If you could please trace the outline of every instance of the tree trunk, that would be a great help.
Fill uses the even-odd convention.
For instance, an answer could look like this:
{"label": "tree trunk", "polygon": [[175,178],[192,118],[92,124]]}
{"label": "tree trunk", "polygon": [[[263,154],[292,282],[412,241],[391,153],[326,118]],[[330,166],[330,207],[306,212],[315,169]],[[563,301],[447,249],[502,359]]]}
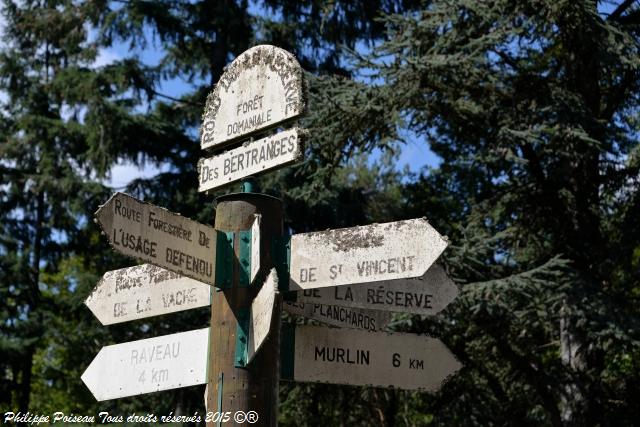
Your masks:
{"label": "tree trunk", "polygon": [[584,416],[586,412],[587,400],[583,390],[579,383],[579,378],[581,374],[586,368],[587,364],[584,345],[585,340],[578,331],[570,314],[570,310],[566,300],[561,312],[560,325],[560,340],[561,360],[568,373],[568,380],[564,387],[561,403],[561,418],[564,425],[569,426],[575,426],[584,425],[585,421]]}
{"label": "tree trunk", "polygon": [[387,406],[385,410],[385,427],[395,427],[396,423],[396,419],[398,411],[398,407],[397,390],[389,390],[389,397]]}
{"label": "tree trunk", "polygon": [[21,370],[21,379],[19,391],[18,410],[21,412],[26,413],[29,409],[32,374],[34,347],[29,346],[26,351]]}

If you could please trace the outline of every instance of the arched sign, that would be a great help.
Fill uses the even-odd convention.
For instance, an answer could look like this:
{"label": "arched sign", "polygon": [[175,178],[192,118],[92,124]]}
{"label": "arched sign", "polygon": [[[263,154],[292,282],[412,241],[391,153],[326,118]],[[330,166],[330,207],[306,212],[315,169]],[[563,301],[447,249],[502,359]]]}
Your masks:
{"label": "arched sign", "polygon": [[249,49],[237,57],[227,68],[207,100],[203,116],[201,132],[201,148],[204,149],[222,146],[231,141],[274,126],[284,121],[300,116],[304,111],[306,101],[303,92],[303,75],[300,65],[294,56],[285,50],[269,45],[260,45]]}

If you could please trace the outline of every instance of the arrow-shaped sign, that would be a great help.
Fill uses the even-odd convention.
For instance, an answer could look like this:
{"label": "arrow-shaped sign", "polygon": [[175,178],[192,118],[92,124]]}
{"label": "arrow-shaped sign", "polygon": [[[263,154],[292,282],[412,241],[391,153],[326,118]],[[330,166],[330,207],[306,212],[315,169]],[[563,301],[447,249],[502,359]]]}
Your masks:
{"label": "arrow-shaped sign", "polygon": [[309,289],[417,277],[422,276],[447,246],[447,241],[423,218],[410,220],[300,234],[296,234],[291,237],[291,254],[289,290]]}
{"label": "arrow-shaped sign", "polygon": [[210,295],[212,288],[205,283],[179,275],[170,271],[151,264],[144,264],[138,266],[130,267],[108,272],[104,275],[85,302],[87,306],[103,325],[107,325],[196,308],[210,306]]}
{"label": "arrow-shaped sign", "polygon": [[434,315],[442,310],[457,297],[459,291],[456,285],[448,276],[442,267],[434,263],[422,277],[407,279],[400,279],[329,288],[312,289],[295,292],[295,301],[319,304],[329,304],[350,307],[427,315]]}
{"label": "arrow-shaped sign", "polygon": [[281,378],[304,382],[316,382],[365,386],[388,387],[410,390],[434,391],[440,388],[443,382],[461,368],[461,365],[450,351],[440,340],[420,335],[400,333],[370,332],[353,329],[340,329],[312,326],[297,326],[293,328],[283,328],[281,354]]}
{"label": "arrow-shaped sign", "polygon": [[252,303],[250,312],[248,342],[248,363],[251,362],[268,336],[272,328],[276,306],[276,300],[278,293],[277,274],[275,269],[272,269],[265,282]]}
{"label": "arrow-shaped sign", "polygon": [[82,380],[98,401],[130,396],[206,383],[207,356],[208,350],[209,328],[196,330],[113,345],[103,347],[82,375]]}
{"label": "arrow-shaped sign", "polygon": [[304,134],[298,127],[263,138],[254,141],[250,141],[239,147],[206,159],[201,159],[198,165],[199,175],[199,186],[198,191],[202,192],[224,186],[237,181],[246,177],[277,169],[299,161],[303,155],[303,138]]}
{"label": "arrow-shaped sign", "polygon": [[328,304],[309,303],[297,302],[284,302],[283,307],[288,313],[309,318],[330,325],[341,327],[378,331],[383,330],[389,323],[392,317],[391,313],[387,311],[377,310],[371,310]]}
{"label": "arrow-shaped sign", "polygon": [[159,207],[141,201],[123,193],[115,193],[96,213],[96,218],[114,249],[123,254],[146,261],[185,276],[213,285],[215,284],[217,232],[214,228],[204,225]]}

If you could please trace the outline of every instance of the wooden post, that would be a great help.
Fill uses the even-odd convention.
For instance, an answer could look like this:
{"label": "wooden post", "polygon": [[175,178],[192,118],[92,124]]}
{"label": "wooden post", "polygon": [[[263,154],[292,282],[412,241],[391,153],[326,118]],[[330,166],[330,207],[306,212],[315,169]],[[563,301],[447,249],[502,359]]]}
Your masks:
{"label": "wooden post", "polygon": [[[248,193],[237,193],[220,197],[217,201],[215,224],[217,230],[236,233],[251,228],[255,214],[261,214],[261,271],[255,284],[250,287],[239,287],[239,240],[235,233],[232,287],[223,291],[213,290],[211,310],[210,346],[208,378],[207,412],[231,412],[230,425],[275,426],[277,422],[279,368],[280,308],[276,307],[278,315],[268,338],[254,359],[247,368],[235,368],[237,321],[240,311],[249,309],[254,298],[270,270],[274,265],[271,254],[271,239],[283,235],[283,209],[281,200],[264,194]],[[257,423],[236,423],[233,418],[235,411],[255,411],[259,418]],[[207,426],[225,425],[208,421]]]}

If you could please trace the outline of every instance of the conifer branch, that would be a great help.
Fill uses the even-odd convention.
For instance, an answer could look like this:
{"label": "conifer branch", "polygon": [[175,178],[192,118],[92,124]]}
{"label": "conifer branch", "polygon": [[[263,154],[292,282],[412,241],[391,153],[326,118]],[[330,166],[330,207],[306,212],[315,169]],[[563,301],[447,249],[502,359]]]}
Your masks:
{"label": "conifer branch", "polygon": [[609,16],[608,19],[611,20],[618,20],[622,15],[632,4],[636,2],[636,0],[626,0],[618,6]]}
{"label": "conifer branch", "polygon": [[186,100],[170,96],[159,92],[153,89],[149,90],[156,96],[171,100],[172,101],[184,104],[189,105],[200,108],[204,108],[204,104]]}

